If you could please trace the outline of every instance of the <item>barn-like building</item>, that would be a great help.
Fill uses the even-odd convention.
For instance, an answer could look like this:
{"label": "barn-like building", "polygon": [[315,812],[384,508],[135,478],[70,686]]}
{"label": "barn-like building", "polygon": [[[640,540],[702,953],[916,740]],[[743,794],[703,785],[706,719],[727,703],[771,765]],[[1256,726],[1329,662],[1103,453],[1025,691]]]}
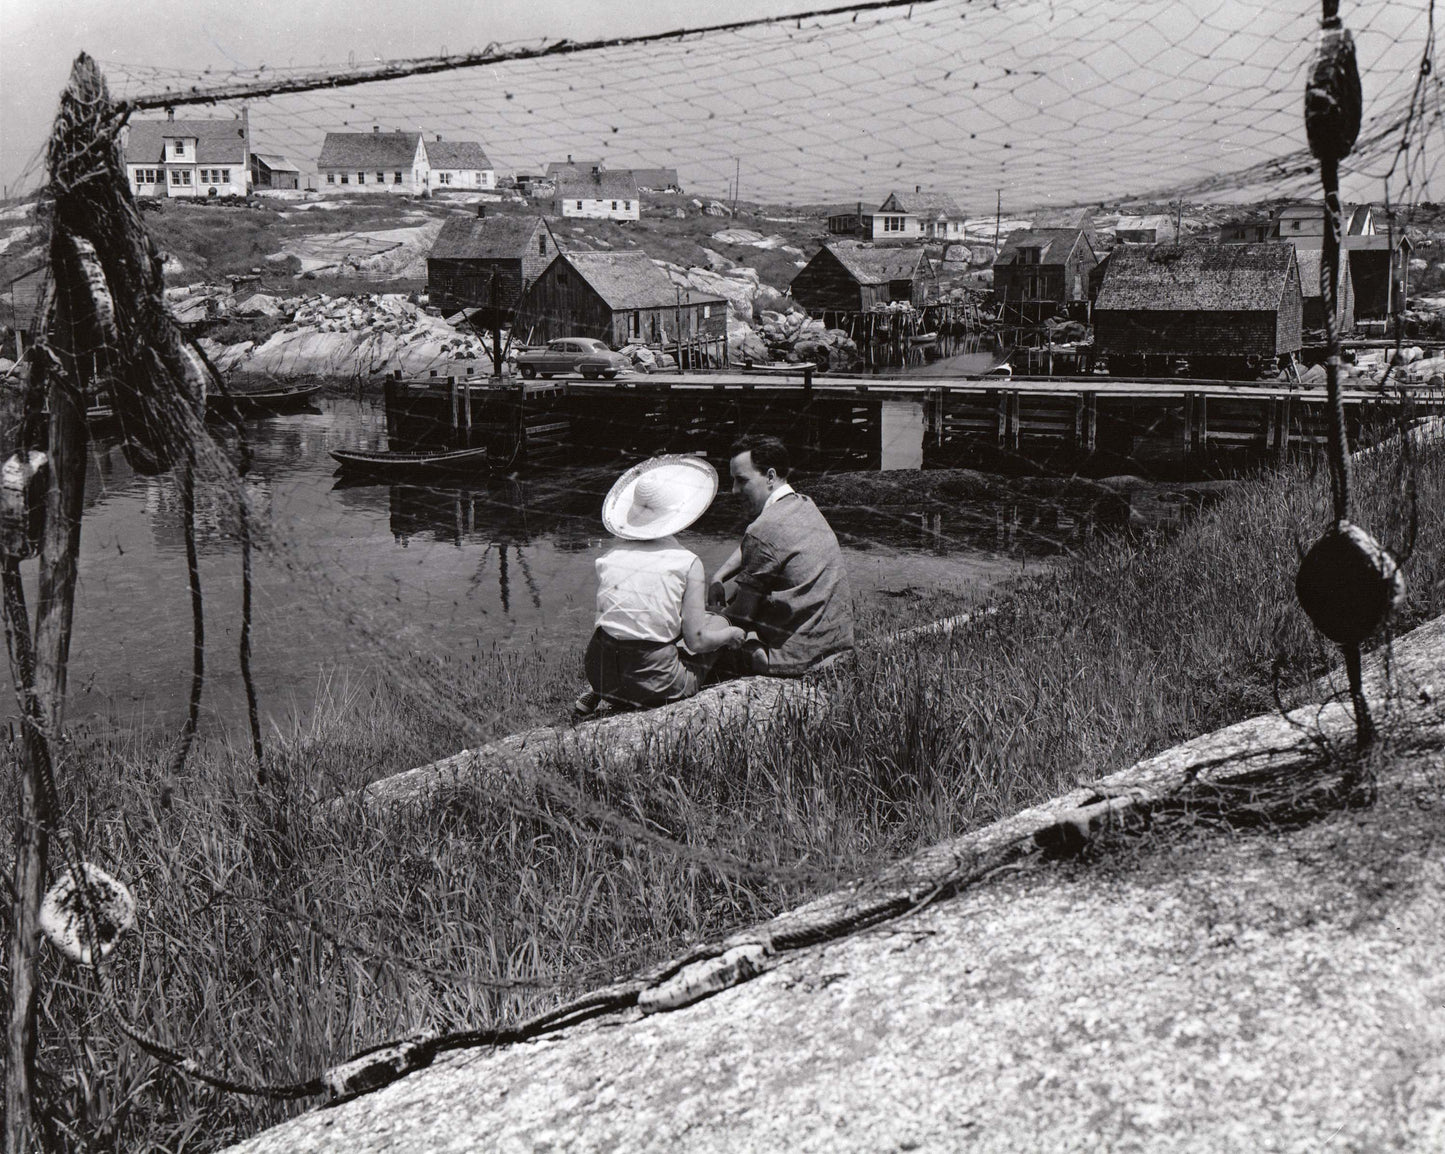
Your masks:
{"label": "barn-like building", "polygon": [[936,281],[922,247],[875,246],[855,241],[830,239],[795,276],[790,287],[792,298],[812,315],[824,318],[867,311],[897,301],[908,301],[918,308],[927,301]]}
{"label": "barn-like building", "polygon": [[1105,356],[1114,375],[1169,375],[1182,357],[1188,360],[1191,376],[1234,376],[1273,371],[1281,357],[1297,353],[1301,349],[1303,302],[1298,260],[1292,244],[1203,244],[1117,247],[1112,251],[1093,311],[1095,356]]}
{"label": "barn-like building", "polygon": [[476,216],[448,218],[437,237],[427,259],[429,300],[445,314],[471,308],[483,309],[491,321],[490,311],[495,305],[498,324],[509,325],[525,291],[561,251],[544,217],[487,215],[485,206],[479,206]]}
{"label": "barn-like building", "polygon": [[630,343],[664,345],[700,340],[726,348],[728,305],[725,298],[679,289],[659,266],[643,251],[562,253],[552,261],[525,293],[517,315],[516,330],[530,346],[563,337],[583,336],[599,338],[615,348]]}

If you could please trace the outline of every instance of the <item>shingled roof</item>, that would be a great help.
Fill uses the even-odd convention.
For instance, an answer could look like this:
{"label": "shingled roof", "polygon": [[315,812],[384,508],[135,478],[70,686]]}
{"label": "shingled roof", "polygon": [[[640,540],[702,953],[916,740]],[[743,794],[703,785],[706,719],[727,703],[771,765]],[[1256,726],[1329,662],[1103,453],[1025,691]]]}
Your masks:
{"label": "shingled roof", "polygon": [[550,230],[544,218],[528,216],[479,216],[452,217],[445,222],[428,255],[431,259],[521,259],[530,249],[538,229]]}
{"label": "shingled roof", "polygon": [[593,168],[603,168],[603,162],[599,160],[593,160],[573,161],[570,157],[565,161],[552,161],[547,164],[545,176],[558,177],[572,173],[590,173]]}
{"label": "shingled roof", "polygon": [[[571,252],[557,258],[569,262],[578,273],[613,310],[651,308],[677,304],[677,290],[668,274],[644,252],[590,252]],[[700,295],[694,291],[687,298],[693,304],[722,301],[723,297]]]}
{"label": "shingled roof", "polygon": [[317,164],[318,169],[355,168],[359,170],[406,168],[411,165],[421,136],[419,132],[393,131],[389,132],[351,133],[327,132]]}
{"label": "shingled roof", "polygon": [[672,168],[631,169],[633,177],[638,188],[659,191],[669,188],[681,188],[677,170]]}
{"label": "shingled roof", "polygon": [[1041,249],[1038,265],[1063,265],[1080,237],[1086,230],[1080,227],[1046,228],[1018,229],[1008,235],[994,265],[1009,265],[1017,262],[1021,249],[1037,247]]}
{"label": "shingled roof", "polygon": [[1096,311],[1131,310],[1194,312],[1215,311],[1270,311],[1279,308],[1292,271],[1298,267],[1294,245],[1261,243],[1257,244],[1218,244],[1119,246],[1113,250],[1096,303]]}
{"label": "shingled roof", "polygon": [[950,195],[944,192],[918,190],[911,192],[892,192],[879,211],[884,211],[891,202],[898,211],[917,215],[931,220],[943,217],[960,220],[963,216],[962,211]]}
{"label": "shingled roof", "polygon": [[589,172],[579,174],[563,171],[557,178],[556,196],[561,199],[638,199],[638,187],[630,171],[603,171],[595,173]]}
{"label": "shingled roof", "polygon": [[875,285],[897,280],[912,279],[924,254],[920,248],[895,247],[871,247],[855,241],[836,240],[823,246],[838,259],[859,284]]}
{"label": "shingled roof", "polygon": [[424,143],[424,147],[430,167],[437,170],[476,171],[490,170],[492,166],[480,144],[472,141],[461,141],[451,142],[433,141]]}
{"label": "shingled roof", "polygon": [[134,120],[129,122],[125,147],[125,159],[127,164],[159,164],[165,161],[165,139],[183,137],[196,139],[196,156],[186,160],[198,164],[245,163],[247,149],[246,122],[239,118],[221,119]]}

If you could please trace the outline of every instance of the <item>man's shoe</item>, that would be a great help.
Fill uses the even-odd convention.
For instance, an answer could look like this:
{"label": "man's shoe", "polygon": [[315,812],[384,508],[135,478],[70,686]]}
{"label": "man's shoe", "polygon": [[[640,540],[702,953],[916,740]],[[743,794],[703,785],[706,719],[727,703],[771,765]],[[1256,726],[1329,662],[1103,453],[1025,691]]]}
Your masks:
{"label": "man's shoe", "polygon": [[589,690],[578,697],[574,703],[573,710],[574,717],[588,717],[599,708],[602,700],[598,693]]}

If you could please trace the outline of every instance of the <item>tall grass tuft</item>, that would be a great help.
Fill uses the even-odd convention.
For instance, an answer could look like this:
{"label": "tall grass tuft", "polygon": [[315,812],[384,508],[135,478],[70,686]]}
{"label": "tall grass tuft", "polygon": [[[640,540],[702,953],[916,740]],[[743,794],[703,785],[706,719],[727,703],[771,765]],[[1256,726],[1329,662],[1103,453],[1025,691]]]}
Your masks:
{"label": "tall grass tuft", "polygon": [[[561,716],[577,684],[574,652],[479,653],[469,661],[395,668],[386,679],[328,683],[312,716],[270,741],[276,785],[258,790],[243,750],[217,738],[198,747],[185,780],[169,781],[161,738],[81,733],[64,758],[67,815],[90,859],[128,881],[140,902],[141,929],[115,953],[128,1012],[162,1042],[231,1077],[267,1083],[308,1076],[362,1048],[418,1030],[505,1023],[776,911],[925,844],[970,829],[1213,727],[1272,708],[1275,669],[1288,687],[1301,685],[1335,660],[1295,607],[1291,585],[1299,556],[1328,521],[1325,478],[1302,464],[1239,486],[1176,532],[1099,537],[1062,564],[1013,586],[993,613],[956,632],[886,643],[884,630],[913,622],[860,605],[864,638],[856,671],[827,681],[832,704],[823,722],[785,713],[749,743],[716,732],[646,748],[600,775],[589,765],[553,765],[540,782],[452,788],[414,809],[378,816],[357,805],[330,812],[317,803],[440,755]],[[299,1108],[214,1093],[143,1057],[103,1018],[78,974],[48,955],[42,1023],[45,1111],[59,1150],[213,1150]],[[1398,628],[1441,613],[1445,588],[1445,451],[1436,446],[1415,461],[1420,523],[1407,568],[1411,597]],[[1410,530],[1399,463],[1383,453],[1358,468],[1358,520],[1400,554]]]}

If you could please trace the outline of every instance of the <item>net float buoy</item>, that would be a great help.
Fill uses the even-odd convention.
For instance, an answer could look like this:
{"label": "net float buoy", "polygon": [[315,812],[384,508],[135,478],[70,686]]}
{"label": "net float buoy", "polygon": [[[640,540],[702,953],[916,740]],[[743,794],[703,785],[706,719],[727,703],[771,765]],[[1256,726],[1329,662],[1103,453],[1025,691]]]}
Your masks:
{"label": "net float buoy", "polygon": [[1300,604],[1318,630],[1339,645],[1358,645],[1382,625],[1390,613],[1403,603],[1405,592],[1404,576],[1394,558],[1365,530],[1343,519],[1329,528],[1305,555],[1296,577],[1296,593]]}
{"label": "net float buoy", "polygon": [[95,943],[101,960],[113,949],[120,936],[135,925],[136,903],[130,891],[122,882],[98,867],[87,862],[82,864],[85,878],[85,894],[69,869],[48,890],[40,908],[40,928],[54,947],[79,964],[93,966],[91,939],[87,916],[87,892],[95,924]]}

